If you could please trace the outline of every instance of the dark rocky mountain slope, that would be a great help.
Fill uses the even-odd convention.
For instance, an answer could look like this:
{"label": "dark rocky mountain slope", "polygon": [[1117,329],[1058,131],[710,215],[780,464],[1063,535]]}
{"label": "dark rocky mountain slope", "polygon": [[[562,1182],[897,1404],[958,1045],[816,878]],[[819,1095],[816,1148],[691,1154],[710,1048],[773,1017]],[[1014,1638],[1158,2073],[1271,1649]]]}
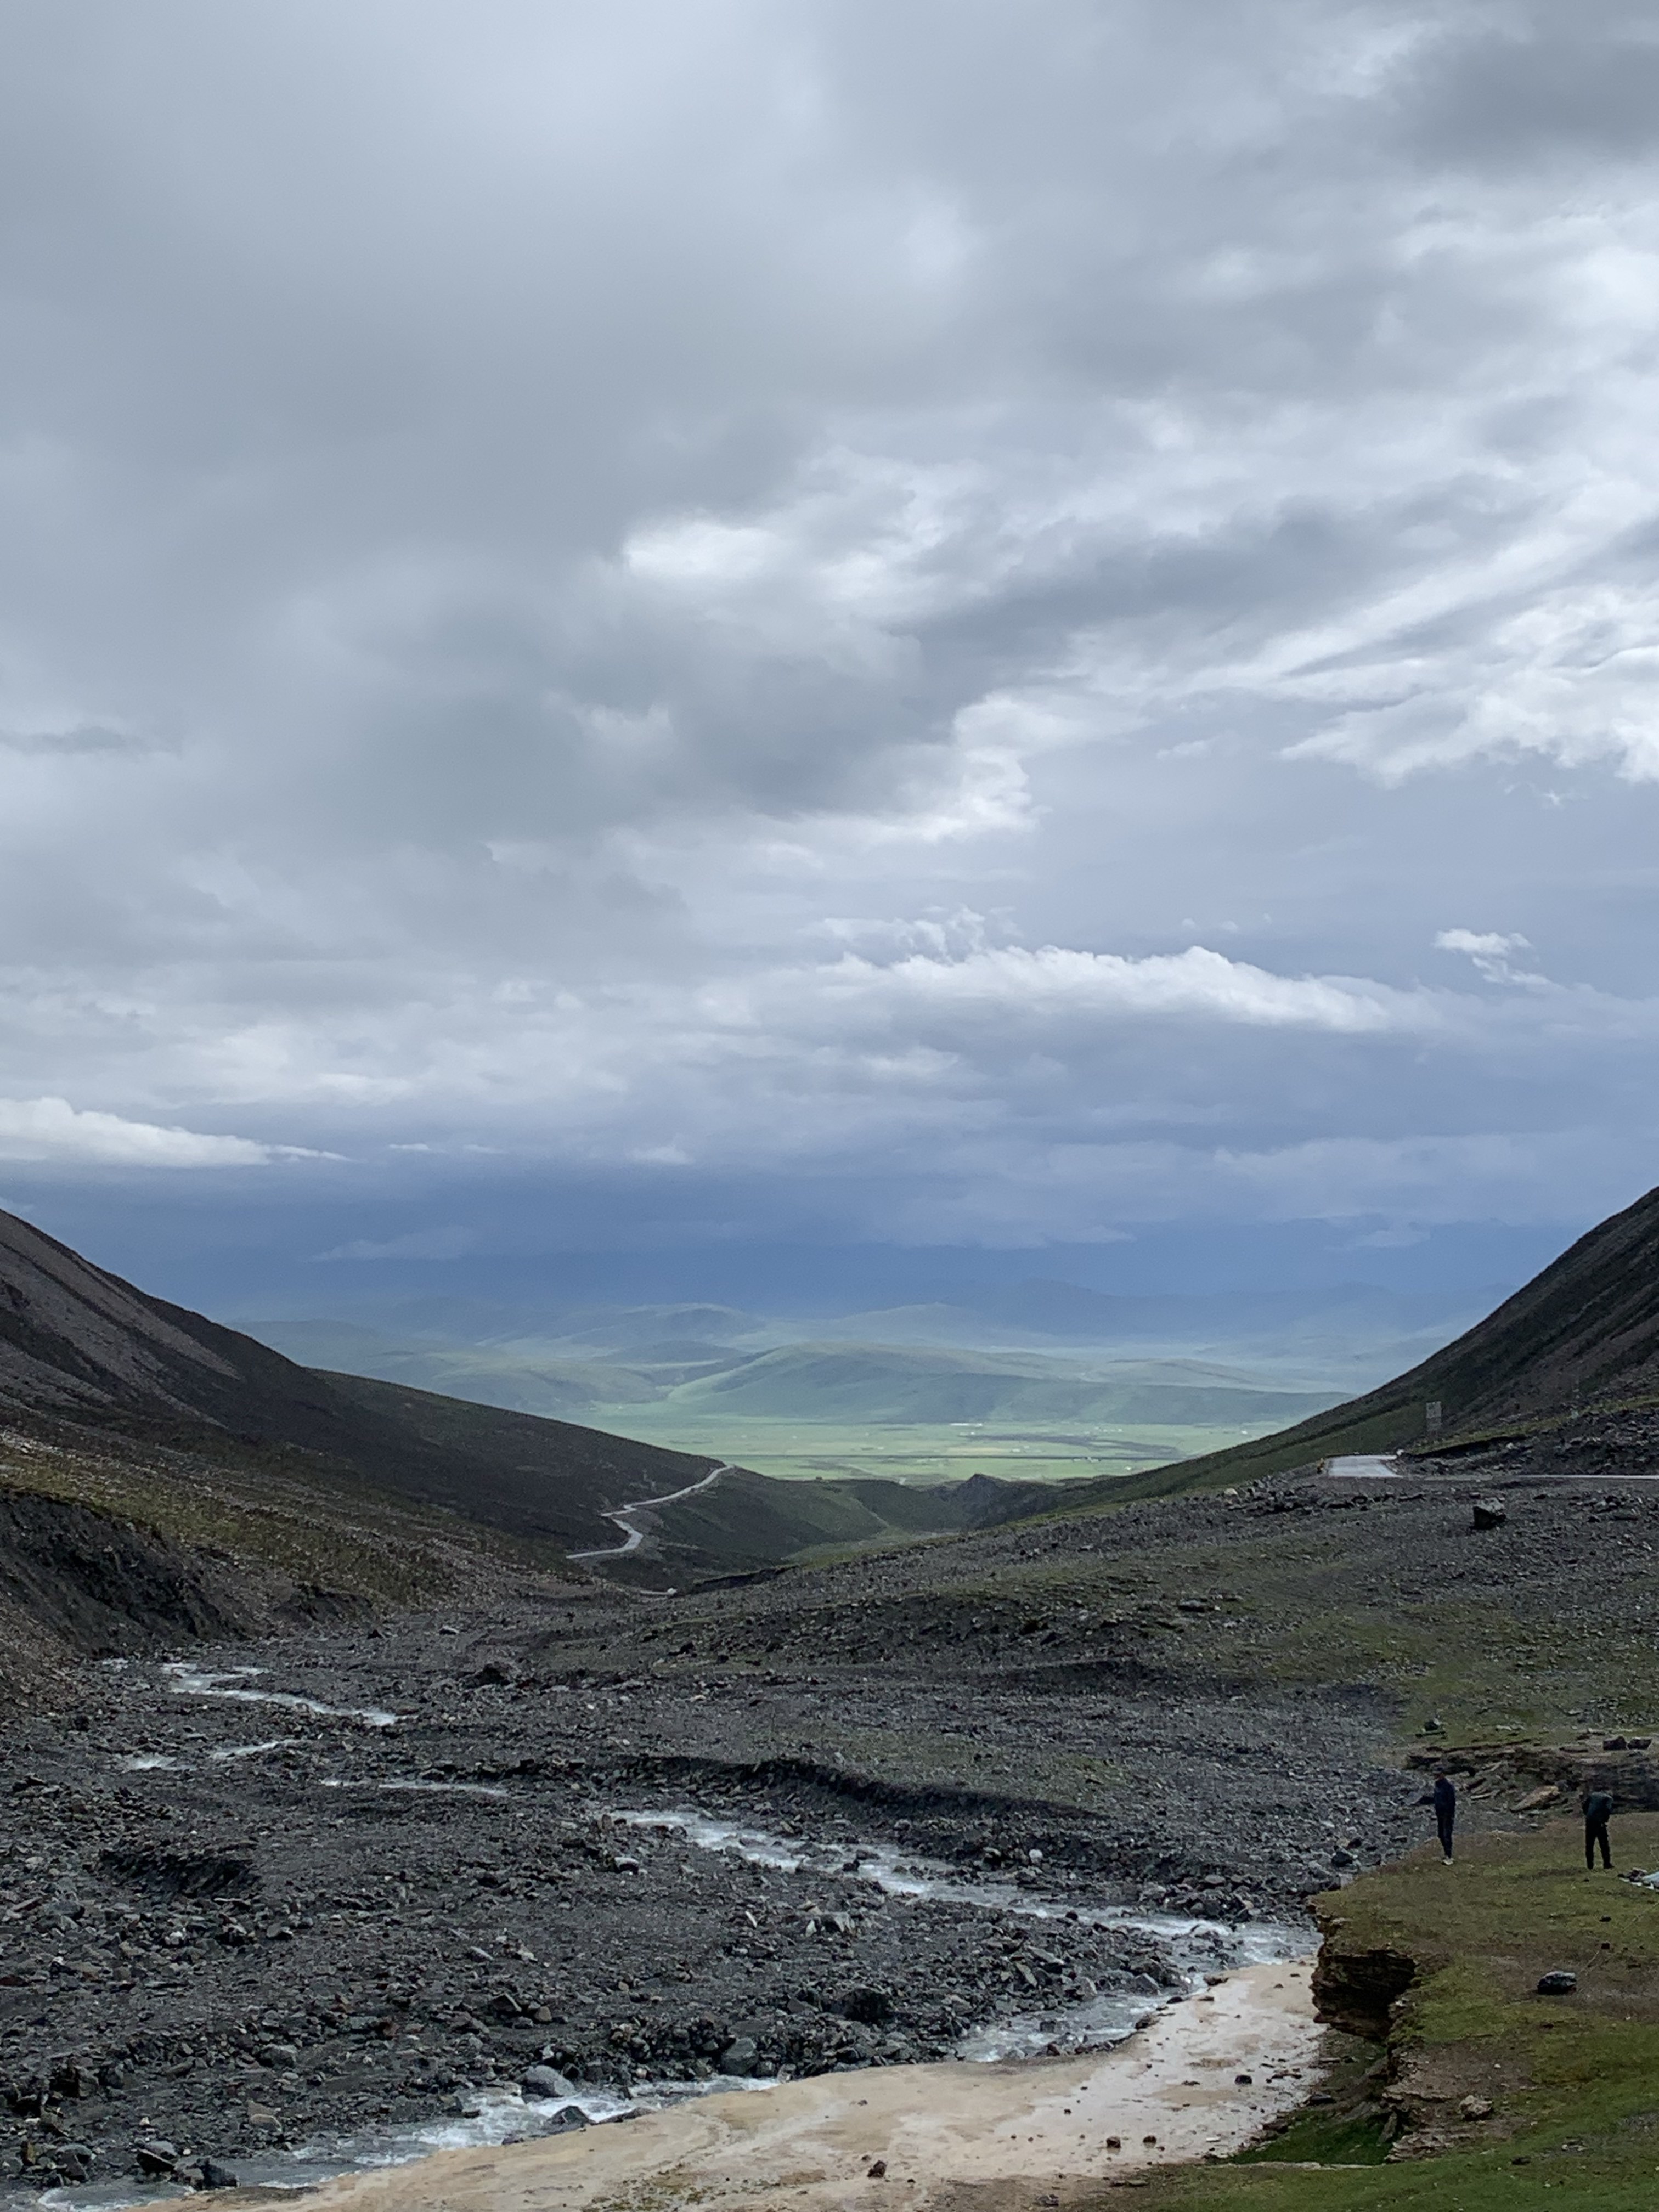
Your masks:
{"label": "dark rocky mountain slope", "polygon": [[[626,1552],[609,1512],[696,1487],[717,1462],[562,1421],[383,1381],[301,1366],[252,1338],[134,1288],[17,1218],[0,1212],[0,1484],[38,1490],[48,1469],[64,1498],[131,1515],[189,1543],[238,1527],[237,1553],[267,1559],[297,1583],[341,1583],[328,1561],[351,1553],[359,1571],[343,1586],[375,1598],[397,1595],[372,1562],[384,1539],[409,1557],[431,1553],[434,1512],[522,1545],[545,1566],[562,1553],[611,1552],[598,1570],[650,1588],[777,1564],[801,1552],[985,1526],[1045,1510],[1051,1501],[1041,1486],[988,1480],[926,1490],[880,1482],[788,1483],[739,1469],[718,1486],[646,1515],[643,1543]],[[414,1576],[404,1595],[442,1587],[456,1569],[447,1556]],[[282,1559],[254,1527],[280,1511]],[[48,1447],[46,1457],[8,1450],[8,1434]],[[355,1530],[366,1512],[380,1534],[365,1540]],[[295,1528],[311,1521],[313,1536],[295,1548]]]}
{"label": "dark rocky mountain slope", "polygon": [[1388,1384],[1273,1436],[1129,1480],[1116,1493],[1122,1498],[1234,1484],[1339,1455],[1386,1452],[1425,1441],[1425,1407],[1441,1402],[1444,1436],[1450,1441],[1583,1407],[1621,1405],[1659,1395],[1659,1188],[1593,1229],[1473,1329]]}
{"label": "dark rocky mountain slope", "polygon": [[235,1463],[297,1464],[425,1506],[443,1508],[486,1526],[566,1546],[615,1541],[605,1510],[693,1483],[714,1462],[569,1424],[307,1370],[243,1334],[137,1290],[15,1217],[0,1212],[0,1421],[28,1433],[106,1434]]}

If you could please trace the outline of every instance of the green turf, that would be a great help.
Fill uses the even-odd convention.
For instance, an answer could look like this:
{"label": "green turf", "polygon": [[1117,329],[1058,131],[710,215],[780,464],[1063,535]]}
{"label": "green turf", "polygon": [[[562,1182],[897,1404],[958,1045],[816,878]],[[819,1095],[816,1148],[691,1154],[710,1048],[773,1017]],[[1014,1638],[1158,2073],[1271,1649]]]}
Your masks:
{"label": "green turf", "polygon": [[781,1480],[863,1475],[915,1483],[958,1480],[978,1471],[1004,1480],[1053,1480],[1131,1474],[1266,1434],[1272,1425],[1137,1423],[1020,1422],[1017,1426],[990,1424],[823,1421],[734,1413],[691,1413],[670,1401],[651,1406],[615,1403],[590,1407],[582,1417],[598,1427],[648,1443],[728,1459]]}
{"label": "green turf", "polygon": [[[1488,2212],[1500,2207],[1580,2205],[1601,2212],[1650,2212],[1659,2201],[1659,1893],[1582,1868],[1577,1822],[1553,1820],[1531,1834],[1490,1836],[1461,1846],[1458,1865],[1447,1870],[1428,1852],[1366,1876],[1326,1902],[1337,1942],[1358,1952],[1383,1945],[1417,1959],[1420,1973],[1393,2040],[1401,2086],[1440,2100],[1418,2106],[1449,2127],[1453,2144],[1437,2155],[1383,2165],[1376,2117],[1343,2119],[1343,2081],[1333,2108],[1312,2108],[1275,2140],[1223,2165],[1170,2168],[1152,2175],[1141,2202],[1150,2206],[1237,2208],[1237,2212],[1432,2207],[1436,2212]],[[1650,1865],[1659,1859],[1659,1815],[1625,1816],[1614,1825],[1620,1863]],[[1555,1966],[1577,1972],[1579,1990],[1571,1998],[1546,1999],[1534,1993],[1539,1976]],[[1492,2100],[1490,2120],[1461,2122],[1456,2106],[1469,2093]],[[1364,2072],[1364,2052],[1346,2044],[1352,2075]]]}

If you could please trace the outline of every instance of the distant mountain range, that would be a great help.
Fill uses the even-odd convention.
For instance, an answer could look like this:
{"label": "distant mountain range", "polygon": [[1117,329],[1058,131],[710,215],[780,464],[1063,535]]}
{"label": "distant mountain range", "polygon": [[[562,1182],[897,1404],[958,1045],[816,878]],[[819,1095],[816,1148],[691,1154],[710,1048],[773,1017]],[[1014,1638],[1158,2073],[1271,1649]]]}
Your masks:
{"label": "distant mountain range", "polygon": [[[1086,1510],[1139,1494],[1224,1483],[1340,1452],[1384,1449],[1422,1439],[1425,1401],[1440,1400],[1449,1434],[1480,1431],[1565,1405],[1659,1393],[1659,1192],[1600,1226],[1477,1326],[1381,1387],[1331,1406],[1335,1390],[1292,1387],[1287,1359],[1255,1367],[1166,1349],[1172,1321],[1292,1330],[1432,1329],[1431,1304],[1367,1289],[1307,1299],[1122,1300],[1055,1283],[974,1293],[961,1304],[832,1319],[811,1341],[767,1342],[768,1324],[720,1304],[565,1310],[554,1333],[447,1342],[462,1315],[404,1312],[403,1337],[336,1321],[290,1324],[285,1353],[134,1288],[17,1218],[0,1213],[0,1482],[45,1495],[36,1439],[73,1457],[120,1441],[127,1497],[137,1467],[167,1482],[185,1462],[235,1473],[239,1514],[252,1526],[261,1479],[371,1512],[426,1515],[410,1539],[431,1547],[434,1510],[474,1527],[573,1551],[613,1551],[601,1570],[647,1580],[750,1570],[811,1551],[977,1527],[1040,1511]],[[720,1417],[811,1424],[1252,1425],[1290,1420],[1276,1435],[1134,1476],[1042,1484],[988,1480],[921,1489],[872,1479],[783,1482],[742,1470],[658,1513],[647,1504],[695,1483],[718,1462],[508,1404],[477,1402],[488,1391],[684,1414],[690,1432],[709,1436]],[[884,1327],[1027,1328],[1043,1341],[1020,1346],[860,1340],[853,1332],[878,1319]],[[652,1540],[623,1555],[611,1515],[647,1501]],[[174,1498],[169,1528],[197,1525]]]}
{"label": "distant mountain range", "polygon": [[1362,1285],[1321,1294],[1127,1298],[1061,1283],[1035,1281],[1008,1290],[965,1290],[961,1300],[784,1322],[710,1304],[530,1310],[465,1300],[396,1300],[345,1316],[252,1316],[250,1322],[296,1360],[530,1413],[627,1426],[626,1408],[658,1406],[698,1422],[720,1414],[830,1422],[1100,1421],[1182,1425],[1294,1420],[1419,1358],[1482,1309],[1467,1299],[1409,1296]]}
{"label": "distant mountain range", "polygon": [[830,1422],[950,1424],[1020,1421],[1200,1424],[1294,1419],[1328,1403],[1332,1394],[1263,1389],[1250,1375],[1190,1360],[1095,1362],[1088,1373],[1040,1355],[887,1346],[805,1343],[769,1351],[678,1386],[672,1402],[689,1413],[729,1413]]}

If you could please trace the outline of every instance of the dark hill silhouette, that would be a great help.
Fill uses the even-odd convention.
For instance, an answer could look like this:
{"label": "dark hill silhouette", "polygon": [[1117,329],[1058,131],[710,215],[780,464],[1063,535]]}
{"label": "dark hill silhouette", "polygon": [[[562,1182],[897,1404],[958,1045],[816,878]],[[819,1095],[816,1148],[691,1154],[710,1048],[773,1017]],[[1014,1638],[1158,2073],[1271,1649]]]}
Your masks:
{"label": "dark hill silhouette", "polygon": [[1127,1480],[1115,1492],[1121,1497],[1158,1495],[1244,1481],[1330,1456],[1387,1451],[1425,1442],[1427,1403],[1439,1400],[1448,1441],[1570,1408],[1571,1402],[1614,1404],[1659,1395],[1659,1188],[1594,1228],[1474,1328],[1390,1383],[1270,1437]]}
{"label": "dark hill silhouette", "polygon": [[565,1544],[604,1544],[614,1536],[604,1510],[693,1483],[715,1462],[566,1423],[304,1368],[246,1336],[134,1288],[16,1217],[0,1212],[0,1422],[20,1429],[106,1432],[234,1462],[301,1457],[309,1468],[514,1533]]}

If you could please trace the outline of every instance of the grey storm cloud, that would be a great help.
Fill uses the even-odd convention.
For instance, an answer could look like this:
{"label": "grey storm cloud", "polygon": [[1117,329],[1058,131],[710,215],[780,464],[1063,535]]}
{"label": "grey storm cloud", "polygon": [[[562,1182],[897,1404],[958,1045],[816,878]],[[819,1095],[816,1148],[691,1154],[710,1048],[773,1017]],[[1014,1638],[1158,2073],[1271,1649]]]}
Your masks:
{"label": "grey storm cloud", "polygon": [[1626,7],[991,4],[431,4],[18,0],[0,73],[0,414],[1,1158],[43,1173],[192,1167],[303,1176],[422,1147],[656,1176],[831,1174],[869,1234],[1044,1238],[1187,1212],[1571,1219],[1652,1181],[1652,844],[1659,784],[1655,102],[1659,39]]}

